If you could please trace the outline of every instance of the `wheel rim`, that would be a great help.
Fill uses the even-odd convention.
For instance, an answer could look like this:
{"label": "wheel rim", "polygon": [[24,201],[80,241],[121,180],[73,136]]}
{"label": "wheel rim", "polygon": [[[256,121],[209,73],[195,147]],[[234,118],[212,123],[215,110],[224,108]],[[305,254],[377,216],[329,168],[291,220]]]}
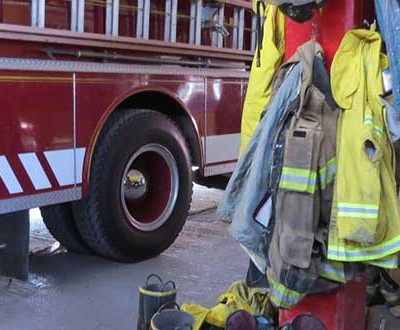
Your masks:
{"label": "wheel rim", "polygon": [[158,229],[167,221],[171,214],[175,205],[177,199],[179,184],[179,178],[176,160],[168,149],[161,145],[157,144],[149,144],[142,147],[133,154],[126,165],[121,182],[120,194],[124,213],[129,222],[133,227],[142,231],[152,231]]}

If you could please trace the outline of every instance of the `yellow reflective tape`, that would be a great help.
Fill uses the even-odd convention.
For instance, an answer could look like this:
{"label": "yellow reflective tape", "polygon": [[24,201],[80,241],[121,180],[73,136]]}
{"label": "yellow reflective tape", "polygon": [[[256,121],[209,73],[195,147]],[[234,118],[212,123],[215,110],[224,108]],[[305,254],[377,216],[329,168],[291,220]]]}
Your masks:
{"label": "yellow reflective tape", "polygon": [[280,181],[279,186],[279,188],[296,191],[301,192],[307,192],[311,194],[314,194],[315,192],[315,186],[312,186],[305,184],[294,183],[285,181]]}
{"label": "yellow reflective tape", "polygon": [[330,261],[322,263],[319,265],[320,271],[320,276],[324,277],[324,278],[342,283],[345,283],[346,281],[344,266],[345,265],[341,262]]}
{"label": "yellow reflective tape", "polygon": [[384,134],[383,133],[383,129],[381,127],[374,125],[374,131],[378,133],[380,135]]}
{"label": "yellow reflective tape", "polygon": [[316,172],[304,169],[293,168],[289,167],[283,167],[282,170],[282,174],[292,175],[307,178],[316,179],[317,174]]}
{"label": "yellow reflective tape", "polygon": [[335,157],[331,159],[324,165],[324,166],[320,168],[320,171],[325,171],[327,169],[336,165],[336,157]]}
{"label": "yellow reflective tape", "polygon": [[400,234],[392,239],[386,242],[378,244],[374,246],[364,247],[360,248],[360,247],[341,246],[329,245],[328,248],[328,259],[342,261],[368,261],[372,260],[381,259],[394,254],[400,251]]}
{"label": "yellow reflective tape", "polygon": [[338,215],[338,217],[342,218],[346,217],[350,218],[373,219],[377,219],[378,217],[378,213],[376,214],[371,214],[352,212],[340,212],[339,210]]}
{"label": "yellow reflective tape", "polygon": [[397,243],[399,243],[400,245],[400,235],[397,235],[397,236],[385,242],[372,246],[366,247],[362,247],[364,248],[360,249],[356,247],[347,247],[341,246],[339,247],[334,245],[330,245],[329,248],[332,248],[338,250],[344,250],[342,251],[348,250],[352,250],[357,251],[355,250],[366,251],[376,251],[381,249],[387,246],[393,245]]}
{"label": "yellow reflective tape", "polygon": [[367,264],[383,268],[390,269],[398,269],[398,260],[397,255],[395,255],[393,256],[388,258],[377,260],[370,261],[366,262]]}
{"label": "yellow reflective tape", "polygon": [[365,204],[355,203],[339,202],[338,205],[338,207],[342,207],[357,208],[362,208],[366,209],[379,210],[379,205],[377,204]]}
{"label": "yellow reflective tape", "polygon": [[171,295],[176,293],[176,290],[172,290],[163,292],[150,291],[145,289],[141,287],[139,288],[139,292],[148,296],[161,297],[163,297]]}
{"label": "yellow reflective tape", "polygon": [[[326,166],[324,166],[319,169],[319,173],[320,175],[325,177],[329,171],[336,167],[336,158],[333,158],[324,165]],[[332,174],[333,173],[329,174],[332,175]],[[336,173],[336,168],[335,171]]]}
{"label": "yellow reflective tape", "polygon": [[273,303],[277,306],[281,306],[285,308],[290,308],[297,304],[301,298],[302,296],[301,294],[295,291],[291,290],[287,288],[282,284],[275,281],[272,277],[268,276],[267,277],[268,281],[270,285],[271,292],[271,296],[270,298]]}

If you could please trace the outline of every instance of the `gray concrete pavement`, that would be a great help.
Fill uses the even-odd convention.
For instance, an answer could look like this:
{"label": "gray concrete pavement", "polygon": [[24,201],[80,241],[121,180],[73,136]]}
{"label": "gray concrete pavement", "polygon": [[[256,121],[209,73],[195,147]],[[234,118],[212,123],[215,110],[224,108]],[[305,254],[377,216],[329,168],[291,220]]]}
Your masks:
{"label": "gray concrete pavement", "polygon": [[[181,234],[173,245],[159,257],[136,264],[125,264],[113,262],[94,256],[83,256],[70,253],[63,253],[47,256],[31,256],[30,277],[28,283],[0,277],[0,330],[73,330],[77,329],[98,330],[114,330],[135,329],[137,319],[138,301],[138,286],[143,284],[148,274],[157,273],[165,279],[175,280],[178,287],[178,302],[196,303],[210,307],[215,305],[219,295],[225,291],[233,281],[245,278],[248,260],[241,248],[232,240],[227,231],[228,225],[216,219],[215,210],[222,196],[223,191],[196,186],[189,218]],[[52,245],[55,241],[49,234],[42,222],[39,210],[31,210],[31,251],[41,250]],[[391,316],[384,306],[376,306],[375,309],[386,318],[386,330],[400,329],[400,321]]]}
{"label": "gray concrete pavement", "polygon": [[[248,262],[244,253],[230,237],[227,231],[227,224],[216,220],[215,209],[199,212],[215,207],[221,192],[200,187],[196,189],[192,212],[181,234],[173,246],[157,258],[135,264],[125,264],[112,262],[98,257],[77,255],[70,253],[64,253],[51,256],[37,256],[31,258],[31,275],[28,283],[20,282],[15,280],[11,282],[4,278],[0,280],[0,330],[64,329],[111,330],[135,329],[138,297],[138,286],[144,282],[148,274],[156,273],[167,279],[175,280],[178,287],[178,302],[192,302],[211,307],[232,282],[238,279],[244,279]],[[38,248],[45,247],[53,242],[40,222],[39,215],[34,210],[32,216],[31,239]]]}

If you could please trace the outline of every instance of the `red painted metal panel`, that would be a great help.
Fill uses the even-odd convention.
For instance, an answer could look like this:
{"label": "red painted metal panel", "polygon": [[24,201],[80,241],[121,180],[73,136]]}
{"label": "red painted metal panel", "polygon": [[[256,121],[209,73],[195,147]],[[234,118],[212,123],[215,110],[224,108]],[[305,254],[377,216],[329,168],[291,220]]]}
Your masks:
{"label": "red painted metal panel", "polygon": [[240,79],[228,79],[207,79],[207,121],[206,125],[207,129],[206,134],[207,136],[214,135],[238,133],[240,132],[242,101],[241,95],[242,93],[241,83]]}
{"label": "red painted metal panel", "polygon": [[[25,194],[36,193],[33,186],[17,154],[32,152],[36,153],[42,165],[48,174],[49,179],[53,187],[57,188],[58,184],[53,175],[49,171],[49,167],[43,156],[43,151],[69,148],[73,148],[73,123],[72,100],[72,83],[71,74],[31,73],[0,71],[0,80],[1,119],[0,140],[0,155],[6,156]],[[0,198],[10,197],[3,184],[0,188]],[[11,197],[19,196],[16,194]]]}
{"label": "red painted metal panel", "polygon": [[[94,2],[85,4],[84,33],[69,32],[71,9],[67,2],[60,0],[46,1],[46,29],[30,28],[30,1],[6,0],[0,3],[0,38],[3,42],[0,57],[5,58],[54,60],[48,72],[35,71],[44,63],[31,62],[20,71],[0,71],[1,124],[0,135],[0,156],[5,156],[24,193],[9,194],[10,182],[6,185],[0,177],[0,199],[61,189],[59,182],[60,176],[52,172],[55,165],[48,162],[43,152],[65,149],[67,153],[75,147],[86,148],[85,168],[88,169],[91,153],[97,137],[110,113],[126,98],[141,92],[155,91],[169,96],[184,108],[198,130],[198,136],[239,133],[244,84],[241,78],[210,78],[192,71],[188,73],[182,66],[182,74],[175,70],[173,75],[161,74],[150,74],[76,73],[76,141],[74,141],[73,100],[73,72],[75,66],[59,62],[67,73],[55,73],[58,69],[56,61],[79,61],[79,68],[85,70],[85,62],[101,62],[73,54],[78,51],[105,52],[111,54],[160,58],[161,55],[190,60],[204,59],[250,64],[252,55],[250,51],[250,20],[248,4],[239,0],[226,1],[228,5],[246,5],[244,50],[197,46],[189,44],[190,3],[183,3],[178,7],[177,43],[163,42],[164,34],[164,0],[151,2],[149,41],[134,39],[136,31],[137,0],[121,0],[119,37],[104,35],[105,24],[105,6]],[[39,188],[35,190],[34,184],[18,156],[22,153],[34,153],[33,160],[38,161],[40,170],[45,173],[43,181],[49,180],[52,188]],[[44,51],[48,48],[69,52],[52,56]],[[203,31],[203,41],[210,42],[211,32]],[[206,108],[209,113],[209,124],[206,131]],[[232,40],[225,39],[225,46],[229,46]],[[233,10],[227,10],[232,21]],[[210,81],[206,88],[205,79]]]}
{"label": "red painted metal panel", "polygon": [[350,29],[363,27],[364,19],[371,23],[371,18],[373,14],[373,0],[335,0],[327,2],[327,5],[323,8],[321,13],[315,11],[315,20],[302,24],[297,23],[290,19],[286,19],[286,57],[287,59],[294,54],[297,48],[302,44],[310,40],[313,35],[313,24],[315,24],[315,38],[324,48],[326,60],[329,67],[336,51],[346,31]]}
{"label": "red painted metal panel", "polygon": [[303,314],[310,314],[321,320],[325,325],[328,330],[364,330],[365,326],[366,308],[365,304],[366,298],[365,283],[361,282],[351,281],[342,287],[330,293],[309,296],[305,298],[296,306],[289,310],[280,310],[279,315],[279,322],[281,326],[292,321],[297,316]]}

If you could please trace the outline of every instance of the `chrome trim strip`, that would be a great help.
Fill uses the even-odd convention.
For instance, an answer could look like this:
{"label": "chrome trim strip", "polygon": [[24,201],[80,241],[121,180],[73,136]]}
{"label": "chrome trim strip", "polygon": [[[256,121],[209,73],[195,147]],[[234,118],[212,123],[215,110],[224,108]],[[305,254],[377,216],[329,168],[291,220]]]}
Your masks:
{"label": "chrome trim strip", "polygon": [[230,69],[214,69],[192,68],[185,68],[178,66],[174,67],[168,66],[143,65],[129,64],[107,63],[102,63],[75,61],[46,60],[32,59],[14,58],[0,57],[0,70],[32,71],[51,72],[74,72],[97,73],[147,74],[162,75],[188,76],[189,75],[207,77],[235,78],[242,79],[248,79],[250,73],[244,70]]}
{"label": "chrome trim strip", "polygon": [[8,199],[4,199],[0,200],[0,214],[4,214],[17,211],[48,205],[57,204],[80,199],[82,198],[82,187],[77,187],[58,191],[54,191],[26,196],[12,198]]}
{"label": "chrome trim strip", "polygon": [[210,165],[205,167],[204,172],[204,176],[209,177],[207,176],[212,176],[217,175],[231,173],[234,171],[236,164],[236,162],[232,162],[232,163],[221,164],[217,165]]}
{"label": "chrome trim strip", "polygon": [[73,156],[74,172],[74,185],[76,188],[77,180],[77,160],[76,153],[77,131],[76,127],[77,129],[76,118],[77,120],[76,113],[76,73],[73,73],[72,77],[73,77],[72,85],[73,93],[72,99],[73,125],[73,148],[74,152]]}

